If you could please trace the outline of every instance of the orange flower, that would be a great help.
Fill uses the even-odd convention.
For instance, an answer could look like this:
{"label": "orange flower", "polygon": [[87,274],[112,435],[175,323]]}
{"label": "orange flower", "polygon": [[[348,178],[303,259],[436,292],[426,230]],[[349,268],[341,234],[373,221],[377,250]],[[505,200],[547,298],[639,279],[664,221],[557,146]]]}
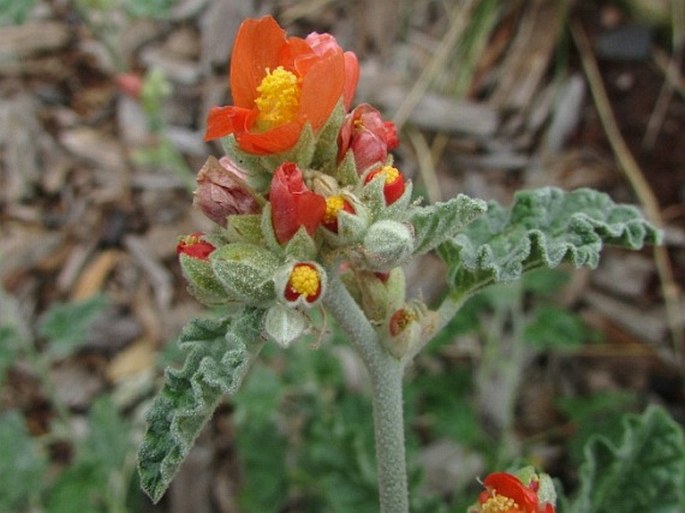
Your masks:
{"label": "orange flower", "polygon": [[533,481],[527,486],[517,477],[512,474],[503,472],[495,472],[486,477],[483,482],[486,490],[481,493],[478,501],[479,509],[476,510],[480,513],[555,513],[554,505],[547,502],[540,502],[537,491],[538,481]]}
{"label": "orange flower", "polygon": [[243,22],[239,30],[231,57],[230,78],[234,105],[210,108],[205,136],[206,141],[234,134],[241,149],[252,154],[264,155],[282,152],[289,149],[296,143],[305,124],[309,123],[315,132],[321,129],[342,97],[347,111],[359,79],[359,65],[353,52],[344,52],[330,34],[310,34],[307,38],[287,37],[285,32],[270,15],[256,20],[250,19]]}

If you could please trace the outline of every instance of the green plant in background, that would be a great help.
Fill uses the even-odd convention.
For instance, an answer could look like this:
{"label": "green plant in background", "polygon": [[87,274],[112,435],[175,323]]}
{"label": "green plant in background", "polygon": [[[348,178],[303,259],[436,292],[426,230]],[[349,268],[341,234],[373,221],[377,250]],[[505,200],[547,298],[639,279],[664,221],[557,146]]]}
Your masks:
{"label": "green plant in background", "polygon": [[[526,354],[551,344],[572,347],[587,336],[580,322],[549,304],[530,313],[523,310],[524,274],[537,269],[596,267],[605,244],[635,249],[660,241],[661,234],[634,207],[616,204],[606,195],[586,188],[568,192],[553,188],[518,192],[510,208],[461,195],[427,207],[412,199],[412,188],[389,154],[398,144],[395,128],[370,105],[350,106],[360,70],[355,55],[340,48],[330,34],[311,34],[304,39],[288,38],[272,17],[244,21],[238,33],[231,60],[231,86],[235,105],[211,108],[205,139],[221,139],[227,155],[220,160],[210,157],[199,172],[195,204],[218,226],[214,233],[196,233],[180,238],[177,251],[191,291],[201,302],[224,309],[222,318],[191,320],[178,341],[186,353],[184,366],[167,370],[165,383],[148,414],[148,429],[138,455],[142,486],[155,502],[160,499],[206,422],[225,395],[234,395],[268,342],[297,352],[294,343],[322,345],[330,316],[369,374],[376,459],[375,474],[370,462],[367,426],[356,433],[338,421],[349,407],[358,417],[362,404],[349,399],[325,400],[331,391],[315,377],[316,362],[297,370],[301,376],[313,376],[311,394],[292,394],[288,415],[280,416],[277,377],[263,369],[247,385],[247,400],[238,399],[237,418],[245,466],[265,471],[259,484],[247,477],[243,506],[253,510],[278,509],[290,474],[304,484],[296,498],[313,509],[367,510],[370,484],[377,480],[382,513],[407,513],[417,494],[410,501],[406,454],[403,384],[405,370],[475,294],[500,283],[514,284],[489,297],[493,311],[480,368],[474,379],[476,392],[497,400],[495,412],[502,432],[494,456],[497,466],[507,465],[518,455],[509,453],[514,403]],[[619,465],[624,449],[610,447],[601,463],[590,449],[578,498],[559,501],[582,510],[589,497],[622,495],[628,505],[633,494],[642,493],[633,503],[643,505],[653,491],[682,484],[685,460],[681,433],[665,414],[649,410],[622,443],[628,455]],[[493,472],[482,480],[485,488],[468,512],[554,513],[556,494],[550,477],[526,467],[513,472]],[[435,309],[406,295],[402,264],[434,250],[446,264],[448,292]],[[299,421],[306,427],[285,432],[302,434],[309,447],[292,458],[291,444],[276,423]],[[656,435],[649,450],[633,443],[644,429]],[[671,470],[659,473],[649,451],[668,458]],[[475,437],[467,415],[461,428],[452,430],[450,435]],[[663,504],[668,512],[682,500],[681,491],[666,496]],[[650,475],[649,491],[636,484],[641,472]],[[564,331],[564,337],[554,336],[552,329]],[[265,453],[255,454],[255,445],[265,448]],[[436,430],[450,431],[436,422]],[[600,477],[595,469],[608,470]],[[246,404],[260,404],[251,411]]]}
{"label": "green plant in background", "polygon": [[35,6],[36,0],[0,0],[0,26],[9,25],[20,24],[24,22],[32,8]]}
{"label": "green plant in background", "polygon": [[[0,315],[0,384],[5,385],[8,370],[24,362],[31,373],[31,379],[37,380],[55,413],[47,433],[39,436],[33,436],[28,432],[26,420],[16,409],[0,414],[0,477],[4,484],[0,491],[0,511],[24,512],[41,510],[50,513],[65,513],[73,510],[108,513],[122,513],[130,510],[136,500],[131,485],[135,477],[135,460],[132,423],[125,418],[108,396],[102,396],[91,405],[87,419],[88,432],[84,435],[75,429],[72,415],[55,389],[50,370],[53,364],[74,354],[82,348],[95,321],[103,314],[106,303],[101,295],[81,302],[54,305],[39,321],[36,338],[25,326],[18,324],[17,306],[4,292],[0,297],[3,315]],[[58,445],[68,447],[69,460],[59,472],[52,466],[50,449]],[[39,351],[37,343],[45,346]]]}

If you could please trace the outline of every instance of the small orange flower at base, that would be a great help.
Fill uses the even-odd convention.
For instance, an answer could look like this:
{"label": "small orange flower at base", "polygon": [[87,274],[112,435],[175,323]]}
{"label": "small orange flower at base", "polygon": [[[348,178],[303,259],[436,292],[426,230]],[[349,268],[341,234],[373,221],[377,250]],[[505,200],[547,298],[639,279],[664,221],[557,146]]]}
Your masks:
{"label": "small orange flower at base", "polygon": [[287,301],[292,302],[298,301],[301,297],[306,302],[311,304],[318,300],[322,292],[322,280],[318,269],[314,265],[307,263],[298,263],[293,267],[284,292],[284,296]]}
{"label": "small orange flower at base", "polygon": [[338,234],[338,215],[341,210],[349,213],[354,214],[354,209],[351,204],[340,195],[336,195],[334,196],[330,196],[326,198],[326,210],[322,222],[322,226],[334,233]]}
{"label": "small orange flower at base", "polygon": [[176,248],[177,255],[183,254],[201,260],[207,260],[209,256],[215,249],[213,245],[203,239],[203,235],[200,231],[180,238]]}
{"label": "small orange flower at base", "polygon": [[407,327],[407,326],[417,319],[416,314],[406,308],[402,308],[395,311],[392,315],[389,322],[389,334],[394,337],[402,333]]}
{"label": "small orange flower at base", "polygon": [[477,509],[469,510],[478,513],[555,513],[554,505],[548,502],[540,502],[538,495],[538,481],[533,481],[527,486],[517,477],[512,474],[503,472],[495,472],[486,477],[483,483],[486,489],[479,496]]}
{"label": "small orange flower at base", "polygon": [[392,166],[387,165],[379,168],[373,171],[367,175],[365,181],[366,185],[379,175],[382,174],[385,176],[385,181],[383,189],[386,205],[390,205],[399,199],[405,191],[405,182],[404,177],[398,169]]}

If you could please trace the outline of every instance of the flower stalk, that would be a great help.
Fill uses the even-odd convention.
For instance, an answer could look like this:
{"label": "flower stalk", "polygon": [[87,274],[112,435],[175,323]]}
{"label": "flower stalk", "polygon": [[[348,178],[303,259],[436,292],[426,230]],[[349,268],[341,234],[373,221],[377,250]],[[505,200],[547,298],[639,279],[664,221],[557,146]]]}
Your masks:
{"label": "flower stalk", "polygon": [[383,349],[378,335],[367,318],[351,296],[336,273],[329,269],[330,285],[324,300],[324,304],[328,311],[338,322],[360,355],[369,373],[371,381],[379,493],[381,513],[408,513],[409,507],[405,449],[402,381],[405,364]]}

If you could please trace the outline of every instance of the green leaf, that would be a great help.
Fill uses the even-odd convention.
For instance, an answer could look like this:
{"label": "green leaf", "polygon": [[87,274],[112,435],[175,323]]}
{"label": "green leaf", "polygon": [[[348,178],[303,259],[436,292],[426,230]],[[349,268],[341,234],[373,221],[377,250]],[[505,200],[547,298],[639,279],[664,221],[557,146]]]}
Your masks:
{"label": "green leaf", "polygon": [[32,496],[37,496],[40,490],[39,486],[47,470],[47,460],[44,454],[37,450],[37,444],[34,444],[26,428],[23,418],[17,412],[11,412],[0,416],[0,475],[3,483],[0,489],[0,511],[23,511],[29,504]]}
{"label": "green leaf", "polygon": [[101,295],[97,295],[92,298],[79,302],[60,304],[56,304],[39,320],[38,333],[50,341],[48,349],[50,355],[54,358],[64,358],[76,351],[87,339],[89,329],[92,324],[103,312],[106,306],[106,298]]}
{"label": "green leaf", "polygon": [[259,309],[245,309],[240,317],[219,320],[197,319],[190,322],[184,329],[179,338],[179,345],[189,351],[183,368],[179,370],[168,369],[164,386],[155,400],[147,418],[148,428],[139,451],[139,470],[142,487],[155,503],[159,501],[203,427],[210,418],[223,395],[233,393],[239,388],[252,360],[256,357],[263,345],[261,333],[264,311]]}
{"label": "green leaf", "polygon": [[611,513],[619,511],[623,513],[677,513],[682,511],[685,476],[685,442],[682,429],[661,407],[651,406],[642,416],[630,415],[625,418],[623,437],[619,444],[615,445],[604,437],[598,436],[590,440],[586,448],[586,461],[580,471],[580,489],[570,511],[574,513]]}
{"label": "green leaf", "polygon": [[417,207],[412,210],[409,219],[415,230],[415,243],[414,254],[423,254],[435,248],[442,243],[454,237],[470,223],[486,211],[487,206],[484,201],[459,194],[458,196],[447,201],[424,207]]}
{"label": "green leaf", "polygon": [[465,296],[493,283],[518,280],[523,272],[540,267],[553,268],[566,261],[578,268],[584,266],[597,267],[600,252],[604,244],[615,245],[631,249],[640,249],[643,245],[660,242],[661,232],[649,224],[634,206],[615,204],[606,194],[588,189],[580,189],[570,192],[551,187],[516,193],[514,204],[509,210],[493,202],[489,204],[487,213],[470,224],[465,231],[439,246],[439,254],[448,265],[449,281],[456,296]]}

